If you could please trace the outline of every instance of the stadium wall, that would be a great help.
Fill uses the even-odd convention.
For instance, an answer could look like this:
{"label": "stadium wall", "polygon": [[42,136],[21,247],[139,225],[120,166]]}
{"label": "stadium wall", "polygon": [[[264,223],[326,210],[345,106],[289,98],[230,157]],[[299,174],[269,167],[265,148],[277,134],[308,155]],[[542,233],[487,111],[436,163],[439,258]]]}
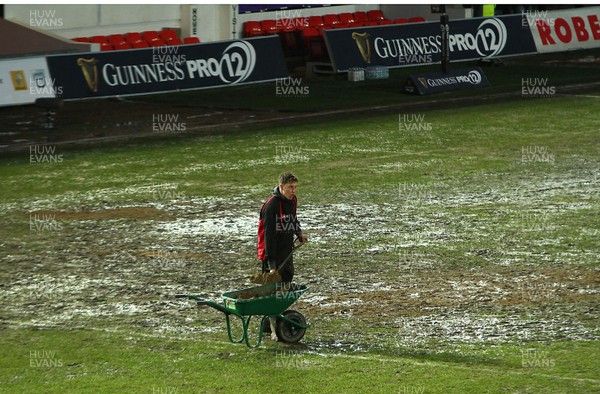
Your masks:
{"label": "stadium wall", "polygon": [[178,5],[119,5],[109,4],[87,5],[64,5],[42,4],[38,5],[16,4],[7,4],[5,8],[5,19],[13,18],[33,28],[48,30],[67,38],[73,38],[81,36],[88,36],[151,30],[160,30],[167,27],[172,28],[180,28],[182,6]]}

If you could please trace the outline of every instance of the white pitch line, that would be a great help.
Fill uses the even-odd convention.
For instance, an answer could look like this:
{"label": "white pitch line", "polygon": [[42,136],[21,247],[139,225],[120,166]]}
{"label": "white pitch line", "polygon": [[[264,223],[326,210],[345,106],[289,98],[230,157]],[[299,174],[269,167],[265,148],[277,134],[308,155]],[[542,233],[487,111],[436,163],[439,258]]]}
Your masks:
{"label": "white pitch line", "polygon": [[589,98],[600,99],[600,96],[588,95],[570,94],[564,93],[556,94],[556,95],[561,96],[574,97]]}
{"label": "white pitch line", "polygon": [[581,378],[566,377],[554,375],[531,373],[512,370],[501,370],[482,367],[454,365],[452,364],[430,361],[426,362],[421,362],[408,359],[399,359],[375,357],[370,357],[357,355],[339,354],[330,354],[332,355],[317,353],[309,353],[325,357],[331,357],[350,358],[369,361],[390,362],[408,363],[419,366],[430,366],[453,368],[463,369],[471,371],[474,370],[485,372],[498,373],[506,373],[539,377],[549,378],[561,380],[566,380],[588,382],[600,384],[600,380],[595,379]]}
{"label": "white pitch line", "polygon": [[[307,354],[328,358],[347,358],[368,361],[375,361],[383,363],[390,362],[403,363],[407,363],[418,366],[456,368],[470,371],[475,370],[484,372],[499,373],[508,373],[518,375],[522,375],[572,381],[585,382],[600,384],[600,380],[596,379],[567,377],[554,375],[543,374],[524,372],[507,369],[503,370],[472,366],[465,366],[431,361],[421,362],[406,358],[398,359],[394,358],[372,357],[361,355],[354,355],[339,353],[334,353],[328,354],[308,351]],[[105,329],[90,327],[92,328],[78,328],[82,330],[96,331],[126,335],[134,335],[142,337],[181,340],[194,340],[191,338],[182,338],[179,336],[172,336],[149,333],[137,333],[133,334],[129,331],[125,331],[116,329]],[[24,327],[39,326],[34,324],[28,324],[23,322],[5,321],[6,323],[13,324]],[[232,342],[220,341],[210,341],[208,344],[230,346]],[[244,349],[243,344],[235,344]],[[262,339],[268,342],[268,337]],[[59,327],[51,327],[53,328],[60,329]],[[191,335],[195,334],[186,334],[186,336]]]}

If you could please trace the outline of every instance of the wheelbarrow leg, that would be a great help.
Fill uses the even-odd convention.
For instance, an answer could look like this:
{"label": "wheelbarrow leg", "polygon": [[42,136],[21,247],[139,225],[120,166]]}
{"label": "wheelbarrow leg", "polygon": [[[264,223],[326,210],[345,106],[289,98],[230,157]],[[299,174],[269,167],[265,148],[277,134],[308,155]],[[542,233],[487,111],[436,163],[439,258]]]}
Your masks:
{"label": "wheelbarrow leg", "polygon": [[253,315],[249,315],[247,318],[243,319],[244,331],[244,337],[247,347],[252,348],[257,348],[261,345],[263,334],[263,329],[264,323],[268,318],[268,316],[264,316],[261,320],[259,330],[257,343],[255,345],[251,345],[248,338],[248,329],[250,321]]}
{"label": "wheelbarrow leg", "polygon": [[247,336],[245,327],[244,320],[241,316],[236,315],[240,320],[242,323],[243,331],[241,336],[238,340],[234,340],[232,336],[231,326],[230,321],[230,314],[226,313],[225,312],[226,318],[226,323],[228,335],[230,342],[235,343],[239,343],[243,342],[246,337],[246,341],[247,341],[246,334]]}

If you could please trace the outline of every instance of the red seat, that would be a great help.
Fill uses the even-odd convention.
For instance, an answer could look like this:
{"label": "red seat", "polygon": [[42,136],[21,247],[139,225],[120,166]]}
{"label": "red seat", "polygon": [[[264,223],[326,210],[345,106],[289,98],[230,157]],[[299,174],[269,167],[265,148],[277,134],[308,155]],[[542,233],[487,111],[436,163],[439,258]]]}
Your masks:
{"label": "red seat", "polygon": [[309,27],[309,22],[308,18],[300,17],[296,18],[294,18],[294,22],[295,30],[300,31],[301,31],[306,28]]}
{"label": "red seat", "polygon": [[114,46],[117,44],[120,44],[126,42],[126,41],[123,35],[121,34],[112,34],[107,36],[108,42]]}
{"label": "red seat", "polygon": [[377,22],[379,23],[377,24],[382,25],[388,25],[393,24],[392,20],[384,19]]}
{"label": "red seat", "polygon": [[324,57],[325,53],[325,47],[323,38],[321,30],[313,27],[307,27],[302,32],[305,46],[308,50],[308,55],[311,59],[315,59]]}
{"label": "red seat", "polygon": [[308,25],[309,27],[318,28],[322,28],[325,24],[322,17],[320,16],[310,16],[308,19]]}
{"label": "red seat", "polygon": [[115,43],[113,46],[115,50],[121,50],[130,49],[132,48],[131,44],[124,42],[120,43]]}
{"label": "red seat", "polygon": [[160,40],[160,39],[159,35],[157,31],[143,31],[141,35],[143,40],[147,42],[148,44],[152,46],[152,42]]}
{"label": "red seat", "polygon": [[426,19],[422,17],[411,17],[408,19],[408,23],[415,23],[422,22],[426,22]]}
{"label": "red seat", "polygon": [[159,39],[157,39],[147,43],[151,47],[161,47],[166,45],[165,42]]}
{"label": "red seat", "polygon": [[396,19],[394,20],[394,24],[402,24],[407,23],[407,19],[405,18],[399,18],[401,19]]}
{"label": "red seat", "polygon": [[176,31],[172,29],[164,29],[159,32],[159,37],[162,41],[167,42],[174,39],[179,39],[179,38]]}
{"label": "red seat", "polygon": [[356,12],[352,15],[354,15],[354,21],[357,22],[361,22],[365,23],[369,20],[368,19],[366,12],[362,12]]}
{"label": "red seat", "polygon": [[381,10],[371,10],[367,12],[367,16],[370,21],[378,21],[378,22],[385,19],[385,18]]}
{"label": "red seat", "polygon": [[260,22],[261,30],[266,34],[276,34],[282,29],[279,25],[278,27],[277,21],[271,19],[267,19]]}
{"label": "red seat", "polygon": [[327,14],[323,16],[323,21],[326,26],[336,27],[340,22],[337,15],[335,14]]}
{"label": "red seat", "polygon": [[168,40],[165,42],[167,46],[173,46],[182,45],[183,43],[184,42],[180,39],[178,38],[175,38]]}
{"label": "red seat", "polygon": [[186,44],[198,44],[201,42],[199,38],[197,37],[185,37],[183,41],[185,45]]}
{"label": "red seat", "polygon": [[137,32],[131,32],[125,34],[124,37],[126,41],[127,42],[133,45],[134,44],[143,41],[141,34]]}
{"label": "red seat", "polygon": [[376,21],[368,21],[366,22],[365,22],[364,26],[377,26],[378,24],[378,22]]}
{"label": "red seat", "polygon": [[337,29],[348,28],[351,26],[348,24],[344,24],[340,23],[338,24],[333,26],[334,29]]}
{"label": "red seat", "polygon": [[275,24],[278,30],[278,32],[290,32],[295,31],[297,27],[296,24],[297,23],[295,19],[278,19]]}
{"label": "red seat", "polygon": [[87,37],[76,37],[71,40],[77,42],[89,43],[90,41],[91,40]]}
{"label": "red seat", "polygon": [[149,44],[144,41],[139,41],[132,44],[133,48],[149,48]]}
{"label": "red seat", "polygon": [[263,35],[263,32],[260,23],[256,21],[248,21],[244,23],[243,31],[244,29],[244,36],[247,37],[253,37]]}
{"label": "red seat", "polygon": [[342,24],[348,24],[348,25],[354,22],[354,16],[350,13],[342,13],[338,14],[338,19],[341,25]]}
{"label": "red seat", "polygon": [[99,36],[94,36],[90,37],[90,42],[95,43],[103,44],[107,44],[109,43],[106,37],[107,36],[101,36],[97,35]]}
{"label": "red seat", "polygon": [[109,51],[113,50],[113,46],[111,44],[107,43],[102,43],[100,49],[102,51]]}

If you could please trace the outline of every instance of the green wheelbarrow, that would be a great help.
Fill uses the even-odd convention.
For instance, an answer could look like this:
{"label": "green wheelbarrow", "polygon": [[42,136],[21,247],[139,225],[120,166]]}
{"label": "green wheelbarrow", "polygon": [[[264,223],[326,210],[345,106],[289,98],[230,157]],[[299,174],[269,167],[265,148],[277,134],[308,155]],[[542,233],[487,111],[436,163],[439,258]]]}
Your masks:
{"label": "green wheelbarrow", "polygon": [[[308,290],[306,286],[301,286],[294,284],[272,283],[267,285],[228,292],[222,295],[223,305],[210,301],[206,301],[194,295],[186,294],[176,294],[175,298],[187,298],[197,301],[197,305],[206,305],[225,313],[226,323],[229,340],[233,343],[240,343],[245,342],[248,347],[252,348],[259,347],[261,343],[265,324],[269,324],[269,317],[277,318],[276,329],[276,335],[280,341],[290,344],[296,343],[302,339],[306,329],[310,327],[302,314],[294,310],[287,310],[304,292]],[[250,344],[248,336],[248,327],[253,316],[262,316],[257,342],[254,346]],[[232,336],[230,319],[230,315],[234,315],[240,319],[243,329],[242,336],[238,340]]]}

